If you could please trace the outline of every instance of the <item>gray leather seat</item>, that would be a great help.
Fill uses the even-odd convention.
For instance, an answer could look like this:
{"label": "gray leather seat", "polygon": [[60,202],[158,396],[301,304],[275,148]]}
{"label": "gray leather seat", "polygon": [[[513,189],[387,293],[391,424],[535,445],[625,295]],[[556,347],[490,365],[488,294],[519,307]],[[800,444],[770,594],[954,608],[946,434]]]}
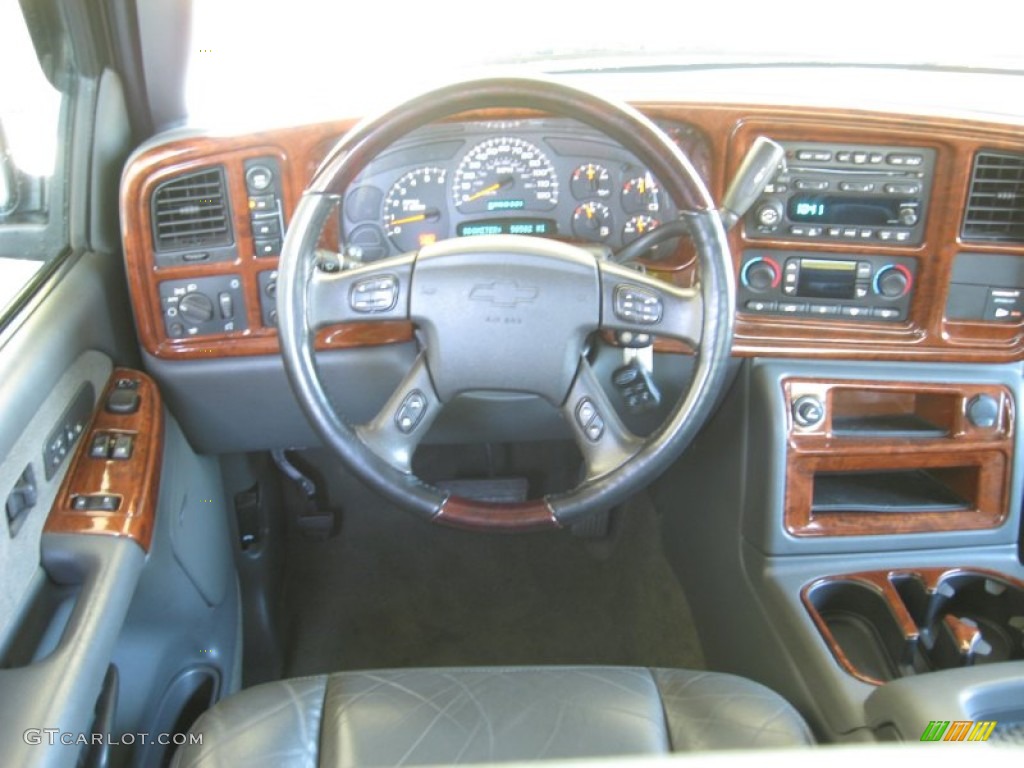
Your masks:
{"label": "gray leather seat", "polygon": [[226,766],[396,766],[667,753],[675,751],[783,747],[813,743],[808,727],[794,708],[774,692],[752,681],[726,674],[660,669],[604,667],[486,667],[350,672],[287,680],[253,687],[219,703],[200,718],[191,732],[203,735],[202,744],[180,748],[174,764],[179,768]]}

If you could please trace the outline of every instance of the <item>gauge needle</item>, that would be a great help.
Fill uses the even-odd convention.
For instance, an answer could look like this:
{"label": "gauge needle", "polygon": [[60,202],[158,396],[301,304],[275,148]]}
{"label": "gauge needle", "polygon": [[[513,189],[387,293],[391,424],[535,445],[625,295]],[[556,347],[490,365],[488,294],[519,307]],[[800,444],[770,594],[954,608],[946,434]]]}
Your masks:
{"label": "gauge needle", "polygon": [[507,176],[497,182],[463,199],[464,203],[469,202],[494,193],[500,189],[509,185],[514,181],[514,177],[510,176]]}
{"label": "gauge needle", "polygon": [[434,219],[438,218],[440,214],[437,209],[430,209],[426,211],[415,215],[393,220],[389,222],[390,226],[395,226],[422,221],[429,219]]}

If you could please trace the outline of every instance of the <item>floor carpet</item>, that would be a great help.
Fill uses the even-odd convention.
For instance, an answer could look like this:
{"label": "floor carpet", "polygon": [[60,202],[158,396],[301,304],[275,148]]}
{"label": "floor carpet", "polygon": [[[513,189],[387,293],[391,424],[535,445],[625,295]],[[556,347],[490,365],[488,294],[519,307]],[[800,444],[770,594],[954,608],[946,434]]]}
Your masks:
{"label": "floor carpet", "polygon": [[645,494],[616,511],[611,536],[602,540],[581,540],[564,531],[516,535],[491,535],[452,530],[429,524],[381,500],[356,482],[332,479],[345,502],[340,535],[324,541],[311,540],[293,533],[289,538],[285,599],[287,676],[295,676],[353,669],[492,664],[612,664],[703,668],[703,659],[685,598],[661,552],[656,515]]}

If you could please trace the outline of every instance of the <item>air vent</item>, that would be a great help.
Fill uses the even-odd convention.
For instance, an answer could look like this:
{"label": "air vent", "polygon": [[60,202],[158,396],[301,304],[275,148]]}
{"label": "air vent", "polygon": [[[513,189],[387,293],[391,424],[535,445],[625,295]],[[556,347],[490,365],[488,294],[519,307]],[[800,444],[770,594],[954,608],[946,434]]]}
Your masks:
{"label": "air vent", "polygon": [[160,185],[155,191],[152,201],[152,216],[154,235],[157,250],[164,251],[227,245],[233,243],[229,217],[229,201],[226,193],[223,167],[211,169],[182,176]]}
{"label": "air vent", "polygon": [[975,159],[968,204],[963,225],[962,236],[964,240],[973,240],[1007,242],[1024,242],[1024,155],[993,152],[979,152]]}

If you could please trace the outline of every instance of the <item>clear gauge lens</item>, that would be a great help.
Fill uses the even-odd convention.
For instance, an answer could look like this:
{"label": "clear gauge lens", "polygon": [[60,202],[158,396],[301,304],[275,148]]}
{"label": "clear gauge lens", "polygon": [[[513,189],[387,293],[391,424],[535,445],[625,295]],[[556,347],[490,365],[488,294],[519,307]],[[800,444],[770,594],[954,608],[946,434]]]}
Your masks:
{"label": "clear gauge lens", "polygon": [[606,240],[612,232],[612,218],[609,208],[603,203],[596,201],[587,201],[578,206],[574,211],[572,226],[574,234],[581,239],[598,242]]}
{"label": "clear gauge lens", "polygon": [[384,222],[387,236],[400,252],[412,251],[446,237],[446,169],[426,166],[407,173],[393,184],[384,200]]}
{"label": "clear gauge lens", "polygon": [[610,176],[608,169],[598,164],[592,163],[587,163],[576,168],[571,177],[571,191],[576,198],[582,200],[595,197],[600,198],[605,198],[611,195],[612,188]]}
{"label": "clear gauge lens", "polygon": [[660,221],[648,215],[637,215],[630,218],[626,223],[623,229],[623,245],[627,245],[648,232],[660,226]]}
{"label": "clear gauge lens", "polygon": [[660,209],[659,190],[657,183],[649,171],[638,175],[634,176],[624,183],[622,194],[622,204],[625,211],[629,213],[655,213]]}
{"label": "clear gauge lens", "polygon": [[551,210],[558,202],[558,182],[553,166],[545,154],[532,143],[513,137],[499,137],[482,142],[470,150],[459,164],[454,176],[452,190],[454,205],[464,213],[514,211],[521,210]]}

